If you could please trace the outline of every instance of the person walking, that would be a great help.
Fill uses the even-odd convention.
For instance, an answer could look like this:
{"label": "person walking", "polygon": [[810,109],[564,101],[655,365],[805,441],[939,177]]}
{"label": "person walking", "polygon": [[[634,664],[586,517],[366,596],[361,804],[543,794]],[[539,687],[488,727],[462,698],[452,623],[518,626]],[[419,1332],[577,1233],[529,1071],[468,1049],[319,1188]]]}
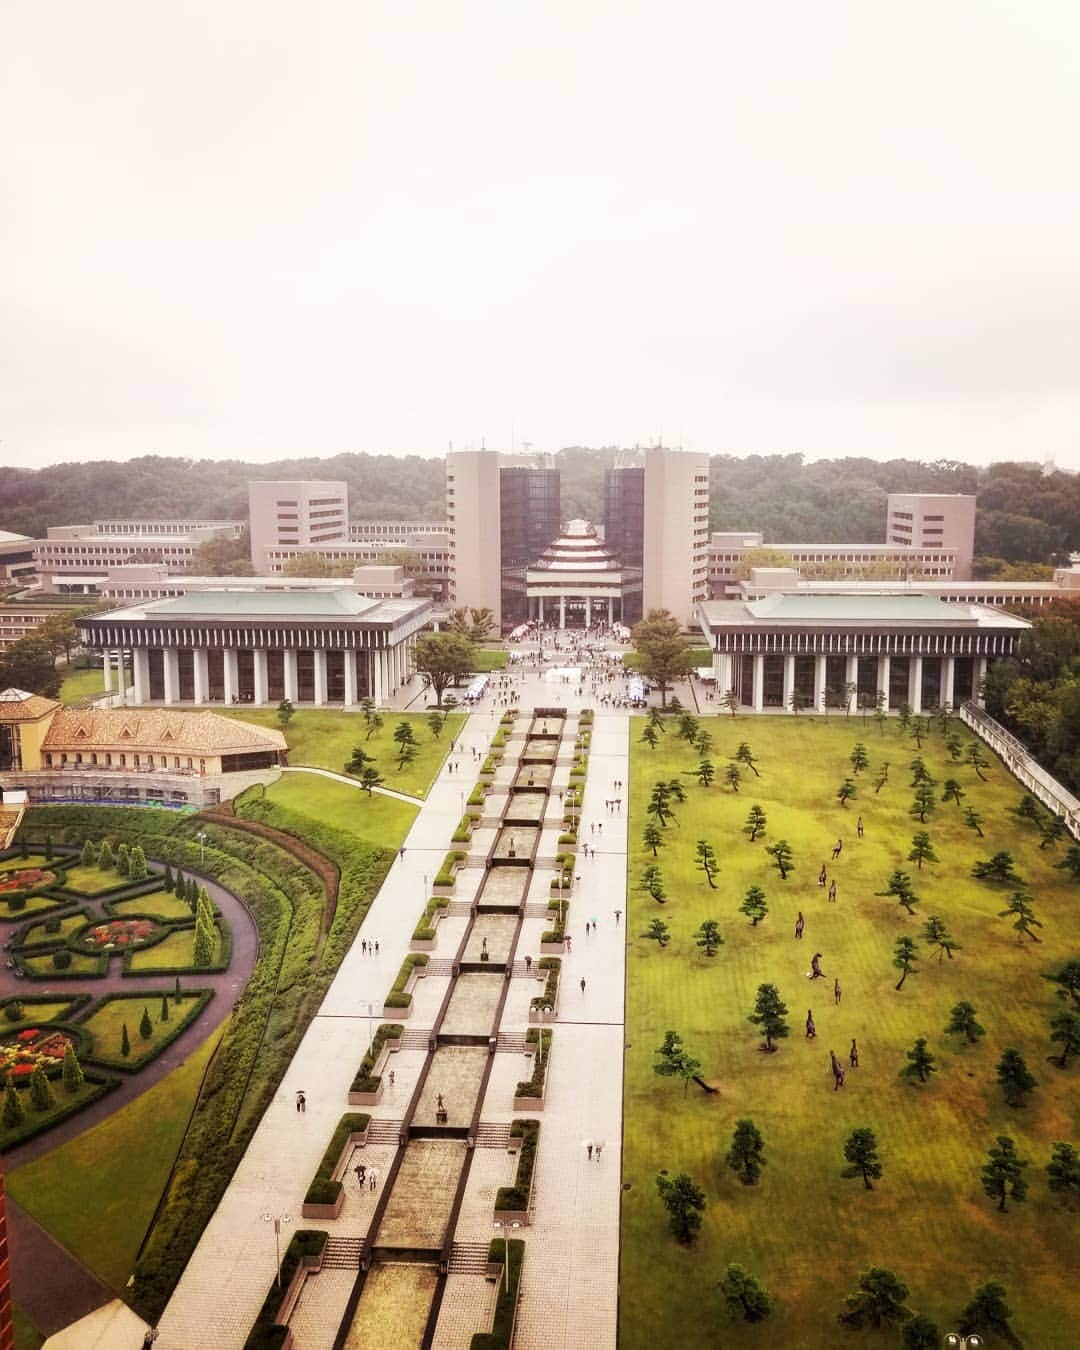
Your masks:
{"label": "person walking", "polygon": [[594,1145],[590,1139],[585,1142],[585,1149],[586,1147],[588,1161],[592,1161]]}
{"label": "person walking", "polygon": [[363,1188],[365,1180],[366,1169],[364,1164],[359,1163],[354,1166],[353,1170],[356,1176],[359,1188]]}
{"label": "person walking", "polygon": [[373,1166],[369,1168],[367,1173],[370,1191],[375,1192],[377,1188],[378,1178],[378,1169]]}
{"label": "person walking", "polygon": [[388,1073],[388,1082],[390,1087],[393,1088],[395,1083],[396,1075],[395,1070],[390,1069]]}
{"label": "person walking", "polygon": [[614,912],[616,922],[616,926],[619,926],[621,918],[622,911],[620,909],[616,909]]}
{"label": "person walking", "polygon": [[583,975],[580,980],[580,987],[583,996],[585,994],[586,986],[586,980]]}
{"label": "person walking", "polygon": [[367,943],[366,939],[362,939],[362,954],[367,955]]}
{"label": "person walking", "polygon": [[306,1098],[305,1093],[301,1090],[296,1091],[296,1109],[297,1113],[302,1113],[306,1111]]}
{"label": "person walking", "polygon": [[824,978],[824,974],[820,967],[821,953],[817,952],[812,956],[811,967],[811,979]]}
{"label": "person walking", "polygon": [[533,959],[531,955],[525,955],[524,960],[527,974],[531,973]]}
{"label": "person walking", "polygon": [[595,1146],[595,1161],[599,1164],[601,1157],[604,1146],[604,1140],[598,1140]]}
{"label": "person walking", "polygon": [[857,820],[857,836],[861,839],[864,835],[864,824],[863,819],[860,814]]}
{"label": "person walking", "polygon": [[827,874],[826,865],[823,863],[820,870],[818,880],[818,885],[823,888],[827,885]]}
{"label": "person walking", "polygon": [[842,851],[843,843],[842,838],[839,837],[832,851],[832,859],[835,860],[839,857]]}

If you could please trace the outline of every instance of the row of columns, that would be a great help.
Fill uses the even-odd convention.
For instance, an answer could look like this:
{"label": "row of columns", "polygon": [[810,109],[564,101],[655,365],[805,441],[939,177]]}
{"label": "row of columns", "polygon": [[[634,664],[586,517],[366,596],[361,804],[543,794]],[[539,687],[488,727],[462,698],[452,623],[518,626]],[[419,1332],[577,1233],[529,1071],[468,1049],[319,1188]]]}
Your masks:
{"label": "row of columns", "polygon": [[[611,596],[596,598],[598,620],[609,625],[613,622],[613,602]],[[568,599],[576,598],[574,594],[558,594],[559,628],[566,628],[566,604]],[[585,627],[591,627],[593,620],[593,597],[587,595],[582,597],[585,605]],[[537,620],[542,624],[545,620],[545,596],[537,596]],[[547,597],[553,602],[556,596]],[[549,617],[553,617],[553,612],[549,611]]]}
{"label": "row of columns", "polygon": [[[411,679],[411,653],[416,639],[411,636],[391,647],[372,649],[372,696],[378,705]],[[179,654],[177,648],[162,648],[163,704],[179,704]],[[150,699],[149,653],[147,648],[134,648],[133,653],[133,703],[144,704]],[[193,703],[203,705],[209,702],[209,654],[206,648],[194,648],[193,653]],[[253,704],[265,705],[269,698],[268,651],[257,647],[253,652]],[[327,683],[327,650],[313,649],[313,706],[325,706],[328,700]],[[223,655],[224,704],[233,706],[239,692],[238,653],[234,650],[224,650]],[[298,699],[297,649],[286,649],[283,653],[283,696],[294,704]],[[344,706],[351,707],[358,703],[355,651],[347,649],[344,653]],[[111,691],[111,654],[105,652],[105,690]],[[122,659],[119,666],[121,698],[124,702]]]}
{"label": "row of columns", "polygon": [[[923,656],[917,655],[909,658],[908,693],[907,702],[914,715],[922,712]],[[756,654],[753,659],[750,705],[756,713],[764,710],[764,654]],[[718,692],[725,692],[734,686],[734,656],[729,653],[717,653],[714,667]],[[876,662],[876,689],[884,695],[883,711],[890,712],[890,694],[891,656],[882,655],[872,659]],[[953,706],[955,702],[955,658],[951,656],[941,657],[942,667],[941,703]],[[827,655],[815,655],[813,709],[820,710],[823,705],[826,683]],[[783,707],[789,707],[795,688],[795,654],[786,654],[784,658]],[[850,686],[858,687],[860,658],[855,654],[846,657],[845,682]],[[986,674],[987,657],[978,657],[976,661],[975,679],[977,692]],[[854,711],[857,695],[853,693],[848,711]],[[976,692],[976,701],[981,707],[982,697]]]}

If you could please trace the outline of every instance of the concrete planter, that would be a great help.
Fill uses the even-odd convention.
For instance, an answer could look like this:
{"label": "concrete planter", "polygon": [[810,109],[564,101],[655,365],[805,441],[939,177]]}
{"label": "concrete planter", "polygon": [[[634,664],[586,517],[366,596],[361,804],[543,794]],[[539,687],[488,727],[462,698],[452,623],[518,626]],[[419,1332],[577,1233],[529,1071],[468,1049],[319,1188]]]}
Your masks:
{"label": "concrete planter", "polygon": [[456,881],[456,872],[453,880],[447,884],[437,882],[431,886],[431,893],[436,896],[450,896],[454,893]]}
{"label": "concrete planter", "polygon": [[414,952],[429,952],[434,951],[437,945],[437,938],[411,938],[409,944],[409,951]]}
{"label": "concrete planter", "polygon": [[521,1146],[523,1141],[522,1136],[518,1136],[510,1135],[507,1146],[507,1151],[512,1154],[516,1154],[520,1152]]}
{"label": "concrete planter", "polygon": [[345,1192],[343,1187],[336,1201],[333,1205],[303,1203],[301,1212],[304,1219],[334,1220],[338,1218],[345,1201]]}
{"label": "concrete planter", "polygon": [[412,1002],[407,1007],[392,1007],[384,1005],[382,1016],[382,1020],[390,1022],[397,1022],[410,1019],[412,1012]]}
{"label": "concrete planter", "polygon": [[550,1015],[542,1015],[540,1011],[530,1007],[528,1020],[530,1024],[537,1024],[547,1026],[554,1025],[557,1019],[554,1012]]}
{"label": "concrete planter", "polygon": [[513,1099],[513,1110],[516,1112],[520,1111],[525,1112],[542,1112],[544,1109],[544,1097],[521,1097],[515,1096]]}
{"label": "concrete planter", "polygon": [[565,944],[561,941],[556,942],[541,942],[540,947],[541,956],[561,956],[565,955]]}
{"label": "concrete planter", "polygon": [[348,1105],[353,1106],[369,1106],[378,1104],[383,1096],[383,1085],[381,1081],[378,1088],[375,1092],[361,1092],[349,1091],[348,1096]]}
{"label": "concrete planter", "polygon": [[[528,1211],[494,1210],[494,1218],[505,1225],[517,1224],[524,1227],[529,1225]],[[501,1274],[502,1268],[501,1263],[498,1268]]]}

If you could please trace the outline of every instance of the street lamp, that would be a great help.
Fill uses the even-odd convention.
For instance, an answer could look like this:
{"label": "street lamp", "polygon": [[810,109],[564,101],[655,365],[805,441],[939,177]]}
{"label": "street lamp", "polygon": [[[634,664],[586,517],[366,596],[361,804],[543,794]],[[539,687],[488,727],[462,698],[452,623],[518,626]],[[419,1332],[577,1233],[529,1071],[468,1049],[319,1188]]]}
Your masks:
{"label": "street lamp", "polygon": [[197,841],[200,843],[201,853],[200,866],[203,866],[205,862],[205,846],[208,837],[206,831],[200,831],[196,836]]}
{"label": "street lamp", "polygon": [[264,1212],[261,1216],[263,1223],[273,1223],[275,1236],[276,1266],[276,1288],[281,1289],[281,1264],[280,1241],[281,1226],[292,1223],[292,1216],[288,1213],[274,1214],[270,1212]]}
{"label": "street lamp", "polygon": [[518,1229],[521,1225],[519,1221],[505,1222],[498,1220],[493,1220],[493,1227],[497,1230],[501,1230],[504,1238],[504,1288],[508,1293],[509,1289],[509,1230]]}
{"label": "street lamp", "polygon": [[368,1022],[369,1038],[369,1052],[373,1042],[373,1028],[372,1024],[375,1016],[375,1003],[370,1001],[359,1005],[367,1009],[366,1017]]}

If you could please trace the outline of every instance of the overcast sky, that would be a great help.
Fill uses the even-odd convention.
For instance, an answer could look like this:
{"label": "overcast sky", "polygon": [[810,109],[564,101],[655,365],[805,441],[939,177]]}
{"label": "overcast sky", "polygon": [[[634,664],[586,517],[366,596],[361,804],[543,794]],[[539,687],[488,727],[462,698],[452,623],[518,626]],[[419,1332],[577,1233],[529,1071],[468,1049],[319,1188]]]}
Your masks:
{"label": "overcast sky", "polygon": [[447,447],[665,442],[710,451],[1054,460],[1080,469],[1080,2],[1067,0],[546,0],[6,0],[0,25],[0,465],[155,453],[269,458],[350,450],[440,453]]}

